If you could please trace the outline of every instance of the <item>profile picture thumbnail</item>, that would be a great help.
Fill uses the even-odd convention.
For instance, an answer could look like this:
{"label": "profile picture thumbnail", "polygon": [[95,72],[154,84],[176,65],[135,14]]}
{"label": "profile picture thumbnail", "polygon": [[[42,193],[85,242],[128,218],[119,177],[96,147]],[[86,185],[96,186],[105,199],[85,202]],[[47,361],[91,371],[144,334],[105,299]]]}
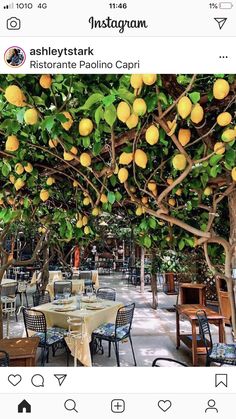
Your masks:
{"label": "profile picture thumbnail", "polygon": [[23,65],[26,59],[26,55],[24,51],[21,47],[16,46],[12,46],[5,51],[4,58],[6,64],[13,68],[17,68]]}

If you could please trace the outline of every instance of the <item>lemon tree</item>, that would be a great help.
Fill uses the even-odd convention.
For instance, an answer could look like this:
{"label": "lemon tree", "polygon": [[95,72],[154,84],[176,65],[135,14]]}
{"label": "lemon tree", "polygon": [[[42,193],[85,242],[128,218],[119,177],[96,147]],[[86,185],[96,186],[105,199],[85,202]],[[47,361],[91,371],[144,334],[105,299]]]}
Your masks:
{"label": "lemon tree", "polygon": [[[69,241],[92,240],[96,233],[96,221],[104,212],[116,214],[118,209],[135,218],[141,244],[150,249],[157,244],[165,248],[174,244],[181,252],[185,247],[203,246],[207,262],[216,275],[227,280],[233,327],[236,332],[235,303],[232,274],[235,259],[236,223],[235,205],[236,201],[235,183],[236,179],[235,124],[235,76],[222,74],[210,75],[134,75],[36,75],[0,76],[0,126],[1,144],[0,179],[1,183],[0,198],[1,208],[0,217],[29,208],[46,221],[46,228],[53,229],[59,240]],[[222,208],[226,208],[225,229],[222,234],[220,215]],[[216,249],[223,266],[215,266],[214,253]]]}

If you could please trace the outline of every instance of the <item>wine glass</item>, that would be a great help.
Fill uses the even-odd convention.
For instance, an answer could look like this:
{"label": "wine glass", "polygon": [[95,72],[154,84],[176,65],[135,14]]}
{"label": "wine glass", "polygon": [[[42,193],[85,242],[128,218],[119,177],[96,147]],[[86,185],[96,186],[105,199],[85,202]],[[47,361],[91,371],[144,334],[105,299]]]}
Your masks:
{"label": "wine glass", "polygon": [[67,287],[66,286],[63,290],[64,297],[67,301],[69,299],[70,295],[70,289]]}

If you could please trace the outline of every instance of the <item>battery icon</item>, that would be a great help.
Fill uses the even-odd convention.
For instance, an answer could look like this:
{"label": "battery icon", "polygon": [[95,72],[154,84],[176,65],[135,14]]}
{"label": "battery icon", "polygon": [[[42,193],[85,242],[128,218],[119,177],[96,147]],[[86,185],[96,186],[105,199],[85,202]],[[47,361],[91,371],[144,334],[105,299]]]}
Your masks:
{"label": "battery icon", "polygon": [[219,4],[219,8],[222,9],[232,9],[233,7],[233,3],[231,2],[220,2]]}

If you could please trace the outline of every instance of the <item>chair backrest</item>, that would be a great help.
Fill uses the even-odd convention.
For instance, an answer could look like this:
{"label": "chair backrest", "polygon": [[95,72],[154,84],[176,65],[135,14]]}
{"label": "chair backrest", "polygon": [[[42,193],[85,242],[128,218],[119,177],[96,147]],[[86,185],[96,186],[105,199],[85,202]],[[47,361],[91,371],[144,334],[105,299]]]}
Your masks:
{"label": "chair backrest", "polygon": [[198,319],[199,325],[199,331],[205,347],[207,352],[208,353],[209,353],[209,349],[211,350],[213,345],[211,332],[210,327],[207,316],[205,310],[198,310],[196,314]]}
{"label": "chair backrest", "polygon": [[36,310],[32,309],[23,308],[23,313],[25,328],[27,336],[28,338],[29,336],[28,331],[40,332],[45,333],[45,337],[46,339],[47,328],[46,319],[44,313]]}
{"label": "chair backrest", "polygon": [[56,299],[56,295],[63,295],[65,291],[67,289],[71,296],[72,292],[72,282],[70,281],[55,281],[54,284],[54,296]]}
{"label": "chair backrest", "polygon": [[49,303],[51,302],[50,295],[48,291],[42,291],[38,292],[35,292],[32,297],[33,297],[33,304],[34,306],[38,306],[44,304]]}
{"label": "chair backrest", "polygon": [[96,294],[98,298],[100,298],[106,300],[115,301],[116,299],[116,290],[112,288],[106,287],[102,287],[98,289]]}
{"label": "chair backrest", "polygon": [[3,350],[0,349],[0,367],[8,367],[9,365],[9,356],[7,352]]}
{"label": "chair backrest", "polygon": [[133,316],[134,315],[135,303],[133,303],[120,308],[119,308],[117,313],[115,327],[115,336],[116,334],[116,330],[121,327],[124,326],[126,326],[127,330],[127,335],[129,334],[132,326]]}
{"label": "chair backrest", "polygon": [[167,365],[168,367],[171,365],[168,365],[170,363],[175,364],[177,364],[173,366],[175,366],[179,365],[184,367],[188,367],[189,366],[184,363],[180,361],[175,360],[171,358],[157,358],[153,361],[152,366],[153,367],[161,367],[161,365],[160,365],[162,362],[167,363],[166,367]]}
{"label": "chair backrest", "polygon": [[3,297],[12,296],[12,297],[16,295],[17,288],[17,284],[4,284],[6,285],[2,285],[1,290],[1,296]]}
{"label": "chair backrest", "polygon": [[80,272],[79,273],[79,279],[90,280],[91,282],[92,278],[92,271],[82,271]]}

